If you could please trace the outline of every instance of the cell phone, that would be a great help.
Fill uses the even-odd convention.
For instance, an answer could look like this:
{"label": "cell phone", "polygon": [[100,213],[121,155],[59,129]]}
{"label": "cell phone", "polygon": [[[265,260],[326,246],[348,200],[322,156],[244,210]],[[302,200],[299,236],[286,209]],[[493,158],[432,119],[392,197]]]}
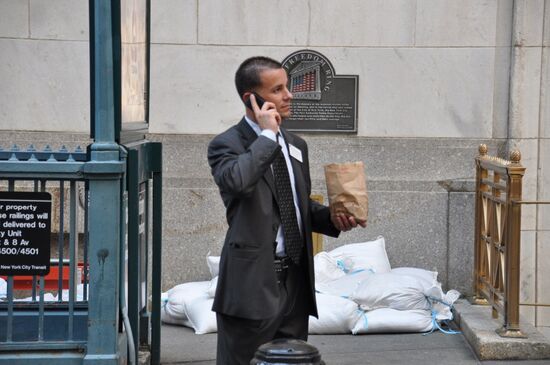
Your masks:
{"label": "cell phone", "polygon": [[[258,93],[253,92],[252,94],[254,94],[256,99],[256,103],[257,103],[259,108],[261,109],[265,101],[262,97],[257,94]],[[253,108],[251,103],[250,96],[245,102],[246,107],[252,110],[253,110]]]}

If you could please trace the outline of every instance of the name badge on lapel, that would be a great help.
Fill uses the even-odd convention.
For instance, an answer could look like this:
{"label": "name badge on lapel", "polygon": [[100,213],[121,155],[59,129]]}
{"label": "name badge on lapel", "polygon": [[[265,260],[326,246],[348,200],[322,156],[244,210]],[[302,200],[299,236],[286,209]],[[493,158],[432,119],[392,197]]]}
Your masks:
{"label": "name badge on lapel", "polygon": [[301,150],[291,144],[289,144],[289,151],[290,155],[300,162],[303,163],[303,159]]}

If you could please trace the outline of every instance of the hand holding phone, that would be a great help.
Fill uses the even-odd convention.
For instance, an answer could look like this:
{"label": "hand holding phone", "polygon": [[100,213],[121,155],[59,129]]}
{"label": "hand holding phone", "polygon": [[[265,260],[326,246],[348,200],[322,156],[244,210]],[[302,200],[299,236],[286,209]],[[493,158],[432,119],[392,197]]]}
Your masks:
{"label": "hand holding phone", "polygon": [[[256,101],[257,104],[259,108],[260,110],[265,102],[265,101],[262,97],[257,94],[258,93],[253,92],[252,94],[254,94]],[[254,110],[253,109],[251,102],[250,95],[245,102],[246,107],[250,109],[250,110]]]}
{"label": "hand holding phone", "polygon": [[[245,105],[254,113],[256,123],[260,126],[261,129],[269,129],[276,133],[278,132],[281,122],[281,118],[275,107],[275,105],[264,100],[261,96],[254,92],[252,92],[245,101]],[[252,93],[254,95],[257,106],[258,104],[258,109],[253,108],[251,100]],[[269,104],[266,106],[265,104]]]}

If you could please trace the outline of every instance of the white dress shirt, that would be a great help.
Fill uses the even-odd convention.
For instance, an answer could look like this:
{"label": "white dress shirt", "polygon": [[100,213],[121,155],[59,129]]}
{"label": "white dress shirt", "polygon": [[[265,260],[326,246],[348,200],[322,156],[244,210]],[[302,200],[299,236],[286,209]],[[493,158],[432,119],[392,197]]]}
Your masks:
{"label": "white dress shirt", "polygon": [[[303,230],[300,211],[298,205],[298,199],[295,184],[295,178],[293,170],[287,145],[282,134],[279,132],[278,144],[282,147],[282,151],[284,156],[289,174],[296,214],[300,231],[303,235]],[[277,142],[277,137],[276,133],[269,129],[261,130],[258,124],[254,122],[245,115],[245,119],[258,136],[262,135],[276,142]],[[284,233],[283,235],[282,225],[280,225],[278,230],[276,239],[277,243],[276,252],[276,256],[284,256],[286,253],[284,243]]]}

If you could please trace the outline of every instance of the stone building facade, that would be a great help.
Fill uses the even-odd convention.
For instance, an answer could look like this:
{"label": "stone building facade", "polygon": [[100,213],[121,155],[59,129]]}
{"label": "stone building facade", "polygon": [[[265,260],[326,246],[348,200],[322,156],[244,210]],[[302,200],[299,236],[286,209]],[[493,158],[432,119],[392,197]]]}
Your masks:
{"label": "stone building facade", "polygon": [[[219,254],[226,227],[223,207],[205,159],[208,140],[240,119],[243,109],[233,86],[233,75],[240,62],[251,55],[266,55],[279,60],[300,49],[313,49],[330,59],[338,73],[359,75],[358,133],[354,134],[303,134],[309,144],[314,193],[325,194],[323,167],[325,163],[361,160],[365,162],[370,198],[369,227],[343,235],[338,240],[324,239],[327,250],[346,243],[370,240],[383,234],[392,266],[415,266],[438,271],[443,285],[471,294],[473,243],[473,193],[474,161],[479,143],[487,143],[491,153],[507,154],[512,148],[520,148],[527,173],[524,179],[524,199],[550,201],[550,0],[321,0],[254,0],[151,0],[151,68],[149,138],[164,142],[164,290],[179,282],[207,279],[206,253]],[[88,0],[0,0],[0,146],[35,144],[72,145],[88,143],[89,117]],[[525,206],[522,221],[522,301],[550,303],[550,278],[550,266],[544,262],[550,250],[550,206]],[[524,307],[521,313],[539,326],[550,326],[550,310]]]}

